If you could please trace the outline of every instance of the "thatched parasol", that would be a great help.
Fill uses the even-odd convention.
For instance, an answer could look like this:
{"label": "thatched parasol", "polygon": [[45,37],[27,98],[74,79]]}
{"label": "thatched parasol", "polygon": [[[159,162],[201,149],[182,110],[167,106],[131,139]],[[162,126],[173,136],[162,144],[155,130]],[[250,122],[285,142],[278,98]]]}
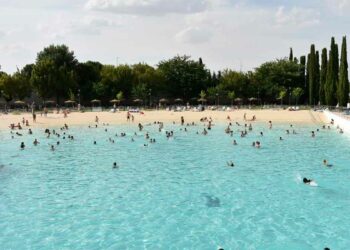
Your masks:
{"label": "thatched parasol", "polygon": [[235,98],[234,101],[237,102],[242,102],[242,99],[240,98]]}
{"label": "thatched parasol", "polygon": [[92,101],[91,99],[91,103],[100,103],[101,101],[97,99],[93,99]]}
{"label": "thatched parasol", "polygon": [[167,103],[169,101],[167,99],[163,98],[158,101],[161,103]]}
{"label": "thatched parasol", "polygon": [[109,101],[111,102],[109,103],[119,103],[120,101],[121,100],[113,99]]}
{"label": "thatched parasol", "polygon": [[72,100],[68,100],[63,103],[68,104],[72,104],[76,102]]}
{"label": "thatched parasol", "polygon": [[176,101],[174,102],[182,102],[184,101],[180,98],[178,98],[174,100]]}
{"label": "thatched parasol", "polygon": [[259,99],[252,97],[247,100],[251,101],[249,102],[256,101]]}
{"label": "thatched parasol", "polygon": [[52,100],[48,100],[43,102],[46,104],[54,104],[56,102]]}
{"label": "thatched parasol", "polygon": [[139,103],[144,102],[140,99],[134,99],[133,102]]}
{"label": "thatched parasol", "polygon": [[26,103],[20,100],[18,100],[14,102],[14,104],[19,105],[25,105]]}
{"label": "thatched parasol", "polygon": [[204,98],[201,98],[197,100],[200,102],[206,102],[208,100]]}

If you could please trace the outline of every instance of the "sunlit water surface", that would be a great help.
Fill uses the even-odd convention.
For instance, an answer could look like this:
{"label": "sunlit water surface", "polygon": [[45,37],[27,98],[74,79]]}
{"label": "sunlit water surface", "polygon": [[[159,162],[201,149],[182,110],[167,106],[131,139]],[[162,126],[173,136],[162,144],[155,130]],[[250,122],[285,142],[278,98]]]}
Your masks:
{"label": "sunlit water surface", "polygon": [[[60,138],[61,145],[53,152],[49,149],[49,143],[55,143],[58,139],[53,136],[46,140],[42,129],[35,129],[34,134],[11,138],[9,131],[0,131],[0,249],[216,249],[220,246],[226,249],[322,249],[327,246],[333,249],[350,249],[350,141],[348,136],[337,133],[335,129],[318,131],[315,138],[311,138],[310,131],[316,130],[317,126],[295,126],[298,135],[287,135],[285,131],[290,125],[276,125],[270,131],[265,124],[260,124],[245,138],[240,138],[235,125],[234,137],[224,134],[225,125],[217,125],[205,136],[195,133],[202,130],[202,126],[188,127],[188,132],[180,131],[179,125],[166,125],[165,130],[174,130],[174,139],[166,140],[165,131],[158,133],[158,125],[144,126],[157,143],[145,145],[144,133],[133,136],[138,126],[109,126],[90,129],[86,127],[72,127],[65,133],[74,135],[75,141]],[[313,178],[318,183],[318,187],[311,187],[301,183],[301,177]],[[329,169],[322,166],[322,159],[329,159],[335,166]],[[257,140],[262,142],[262,149],[252,148],[251,143]],[[234,168],[227,167],[226,162],[232,160],[235,164]],[[18,149],[22,140],[27,146],[25,150]],[[41,142],[37,147],[32,144],[35,137]],[[126,131],[127,136],[123,138],[114,136]],[[112,169],[113,162],[118,162],[119,169]],[[234,138],[238,141],[238,146],[231,145]],[[108,141],[109,136],[115,140],[115,144]],[[260,137],[260,131],[264,131],[264,136]],[[279,141],[281,135],[285,140]]]}

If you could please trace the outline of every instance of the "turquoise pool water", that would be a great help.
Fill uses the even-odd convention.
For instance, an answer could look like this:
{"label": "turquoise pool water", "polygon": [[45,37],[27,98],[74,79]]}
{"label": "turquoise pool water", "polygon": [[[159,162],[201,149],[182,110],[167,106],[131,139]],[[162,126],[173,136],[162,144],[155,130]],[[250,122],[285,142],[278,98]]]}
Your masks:
{"label": "turquoise pool water", "polygon": [[[86,127],[72,127],[66,132],[75,136],[74,141],[60,139],[61,145],[52,153],[48,144],[57,142],[57,138],[46,139],[42,129],[33,130],[34,134],[12,139],[9,131],[0,131],[0,249],[216,249],[220,246],[225,249],[322,249],[327,246],[333,249],[348,249],[350,245],[350,138],[340,134],[334,129],[317,131],[316,138],[311,138],[310,131],[316,130],[317,126],[295,126],[298,135],[286,135],[285,131],[290,125],[276,125],[270,131],[265,124],[255,125],[254,130],[245,138],[240,138],[235,125],[233,138],[224,133],[224,125],[215,126],[206,136],[196,134],[202,127],[188,127],[188,132],[180,131],[179,125],[166,125],[164,129],[175,131],[175,138],[167,140],[164,132],[158,134],[158,126],[146,126],[145,129],[157,142],[144,148],[145,139],[141,132],[132,143],[130,138],[137,129],[136,124],[131,127],[113,126],[90,129]],[[299,182],[302,176],[317,180],[318,187],[310,187]],[[334,164],[334,168],[326,168],[321,165],[324,157]],[[251,143],[257,140],[262,142],[262,149],[252,148]],[[27,145],[26,150],[18,150],[21,140]],[[235,164],[234,168],[227,167],[225,162],[232,160]],[[126,132],[127,136],[123,138],[113,136],[121,132]],[[42,143],[35,147],[32,143],[35,137]],[[118,162],[119,169],[112,169],[113,162]],[[238,146],[232,146],[232,139],[237,139]],[[115,140],[115,144],[108,141],[109,136]],[[259,136],[260,131],[264,131],[264,137]],[[281,142],[279,136],[285,138]]]}

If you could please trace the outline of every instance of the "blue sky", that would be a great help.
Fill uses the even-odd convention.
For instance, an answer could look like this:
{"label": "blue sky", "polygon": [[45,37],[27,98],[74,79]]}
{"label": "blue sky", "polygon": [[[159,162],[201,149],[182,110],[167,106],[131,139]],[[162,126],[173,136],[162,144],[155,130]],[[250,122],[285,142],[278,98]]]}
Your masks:
{"label": "blue sky", "polygon": [[12,72],[28,63],[34,62],[38,51],[51,44],[67,44],[74,52],[79,61],[96,60],[108,64],[146,62],[152,65],[178,54],[186,54],[196,58],[201,57],[210,69],[218,70],[226,68],[251,70],[263,62],[288,55],[290,46],[297,56],[307,53],[311,43],[315,43],[318,50],[329,46],[331,36],[335,36],[339,43],[343,35],[347,35],[350,19],[350,0],[310,0],[306,1],[268,0],[119,0],[33,0],[29,1],[17,0],[6,1],[0,0],[1,19],[0,26],[0,64],[3,71]]}

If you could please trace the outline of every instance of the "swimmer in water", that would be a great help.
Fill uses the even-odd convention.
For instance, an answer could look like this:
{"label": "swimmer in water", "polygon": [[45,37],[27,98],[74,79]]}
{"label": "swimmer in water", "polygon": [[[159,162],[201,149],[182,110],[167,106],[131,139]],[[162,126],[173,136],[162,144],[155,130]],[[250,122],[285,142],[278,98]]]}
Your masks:
{"label": "swimmer in water", "polygon": [[118,167],[118,166],[116,162],[114,162],[113,165],[113,169],[119,168]]}
{"label": "swimmer in water", "polygon": [[315,132],[313,130],[311,133],[312,138],[313,137],[315,137]]}
{"label": "swimmer in water", "polygon": [[24,142],[21,142],[20,148],[23,150],[25,147],[25,146]]}
{"label": "swimmer in water", "polygon": [[237,144],[236,140],[233,140],[233,145],[237,145]]}
{"label": "swimmer in water", "polygon": [[51,145],[51,151],[55,151],[54,145]]}
{"label": "swimmer in water", "polygon": [[332,167],[333,165],[334,164],[329,164],[327,160],[325,158],[323,161],[323,165],[327,167]]}
{"label": "swimmer in water", "polygon": [[231,161],[229,162],[227,162],[227,166],[232,167],[234,167],[234,163]]}
{"label": "swimmer in water", "polygon": [[281,137],[278,139],[281,141],[284,139]]}
{"label": "swimmer in water", "polygon": [[307,185],[312,185],[310,184],[314,181],[311,179],[303,178],[303,183]]}
{"label": "swimmer in water", "polygon": [[98,144],[96,143],[98,142],[94,141],[94,145]]}
{"label": "swimmer in water", "polygon": [[36,147],[37,144],[39,144],[39,142],[36,138],[33,143]]}

